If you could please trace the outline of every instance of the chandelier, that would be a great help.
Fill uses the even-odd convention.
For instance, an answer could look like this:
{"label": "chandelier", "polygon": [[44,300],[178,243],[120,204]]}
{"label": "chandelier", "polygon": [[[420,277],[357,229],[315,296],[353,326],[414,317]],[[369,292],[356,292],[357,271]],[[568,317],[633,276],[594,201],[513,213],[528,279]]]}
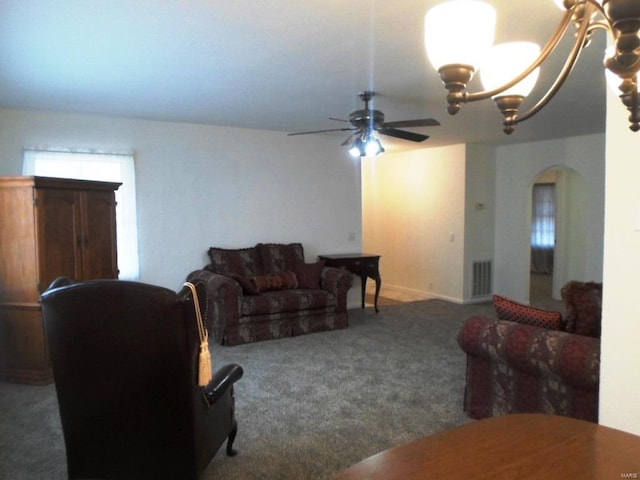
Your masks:
{"label": "chandelier", "polygon": [[[513,132],[515,125],[532,117],[552,99],[562,86],[576,63],[582,50],[588,46],[592,34],[597,30],[608,31],[614,41],[605,53],[604,64],[607,81],[618,90],[619,97],[629,112],[629,128],[636,133],[640,128],[640,111],[638,97],[638,72],[640,68],[640,0],[553,0],[565,12],[558,28],[543,48],[528,42],[515,42],[493,46],[496,13],[493,7],[479,0],[450,0],[432,8],[425,16],[425,46],[430,62],[439,73],[447,92],[448,112],[453,115],[460,110],[461,104],[493,98],[503,116],[503,131],[508,134]],[[535,85],[540,65],[548,59],[568,31],[574,31],[573,45],[563,66],[556,79],[545,94],[527,112],[519,113],[519,108]],[[476,71],[479,71],[484,91],[469,93],[466,87]]]}

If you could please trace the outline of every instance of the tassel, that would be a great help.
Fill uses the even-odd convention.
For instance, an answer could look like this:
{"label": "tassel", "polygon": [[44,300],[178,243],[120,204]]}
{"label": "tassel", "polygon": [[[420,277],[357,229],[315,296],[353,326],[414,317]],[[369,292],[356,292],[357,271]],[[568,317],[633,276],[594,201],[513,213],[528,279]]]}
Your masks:
{"label": "tassel", "polygon": [[201,343],[200,347],[199,360],[199,386],[204,386],[208,385],[212,378],[212,368],[211,355],[209,349],[208,340],[205,338]]}
{"label": "tassel", "polygon": [[192,292],[197,323],[199,336],[201,341],[198,362],[198,385],[201,387],[207,386],[211,381],[213,377],[213,371],[212,360],[208,342],[208,333],[202,318],[196,287],[191,282],[185,282],[184,286],[188,287]]}

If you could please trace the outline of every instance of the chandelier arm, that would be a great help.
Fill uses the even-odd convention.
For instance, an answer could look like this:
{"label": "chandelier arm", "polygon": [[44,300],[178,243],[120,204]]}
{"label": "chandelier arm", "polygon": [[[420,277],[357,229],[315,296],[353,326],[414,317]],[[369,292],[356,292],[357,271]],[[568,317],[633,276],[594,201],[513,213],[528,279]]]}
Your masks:
{"label": "chandelier arm", "polygon": [[609,34],[613,34],[612,27],[608,21],[602,20],[598,20],[600,21],[593,21],[590,25],[588,31],[588,36],[597,30],[603,30]]}
{"label": "chandelier arm", "polygon": [[585,0],[586,3],[589,4],[597,10],[602,16],[606,18],[607,17],[602,4],[601,5],[601,0]]}
{"label": "chandelier arm", "polygon": [[564,35],[572,19],[572,11],[567,9],[560,24],[550,39],[541,51],[538,57],[524,72],[505,84],[492,90],[488,90],[471,93],[467,92],[463,99],[467,103],[488,99],[501,93],[512,87],[524,79],[543,63],[557,47]]}
{"label": "chandelier arm", "polygon": [[561,71],[552,85],[542,98],[530,109],[526,112],[515,117],[512,121],[508,122],[511,126],[522,122],[532,117],[548,104],[551,99],[556,95],[566,80],[576,64],[580,54],[585,46],[585,42],[592,26],[590,18],[592,12],[590,8],[592,2],[588,2],[587,11],[577,32],[575,41],[569,56],[565,62]]}

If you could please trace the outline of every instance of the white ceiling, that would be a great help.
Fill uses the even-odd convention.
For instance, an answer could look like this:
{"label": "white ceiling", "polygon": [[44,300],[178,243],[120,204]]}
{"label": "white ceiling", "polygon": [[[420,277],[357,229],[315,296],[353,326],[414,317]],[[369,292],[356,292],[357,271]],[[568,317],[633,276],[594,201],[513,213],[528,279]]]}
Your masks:
{"label": "white ceiling", "polygon": [[[343,127],[327,117],[348,118],[348,113],[363,106],[356,94],[364,89],[377,91],[372,106],[383,111],[388,121],[435,117],[443,124],[438,127],[424,127],[410,130],[431,135],[428,146],[463,142],[510,143],[603,132],[605,121],[605,88],[602,61],[605,39],[601,31],[583,54],[575,71],[557,97],[533,119],[518,126],[510,138],[501,132],[501,116],[492,101],[466,105],[456,117],[445,112],[445,89],[426,58],[423,43],[424,13],[441,0],[234,0],[0,0],[0,107],[90,113],[169,121],[224,125],[282,131],[284,141],[292,141],[284,133]],[[499,9],[497,41],[536,40],[543,45],[560,20],[561,13],[552,0],[521,1],[488,0]],[[549,86],[565,57],[563,53],[552,66],[545,65],[537,85]],[[385,146],[398,143],[411,147],[416,144],[383,137]],[[344,132],[331,133],[339,144],[346,136]]]}

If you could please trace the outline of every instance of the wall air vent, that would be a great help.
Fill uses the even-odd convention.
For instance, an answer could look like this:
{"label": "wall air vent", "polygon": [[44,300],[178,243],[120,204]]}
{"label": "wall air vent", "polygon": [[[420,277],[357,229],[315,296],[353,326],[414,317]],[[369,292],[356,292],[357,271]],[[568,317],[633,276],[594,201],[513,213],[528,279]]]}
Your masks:
{"label": "wall air vent", "polygon": [[485,260],[483,261],[473,261],[472,273],[473,277],[472,282],[472,297],[489,296],[492,291],[492,260]]}

